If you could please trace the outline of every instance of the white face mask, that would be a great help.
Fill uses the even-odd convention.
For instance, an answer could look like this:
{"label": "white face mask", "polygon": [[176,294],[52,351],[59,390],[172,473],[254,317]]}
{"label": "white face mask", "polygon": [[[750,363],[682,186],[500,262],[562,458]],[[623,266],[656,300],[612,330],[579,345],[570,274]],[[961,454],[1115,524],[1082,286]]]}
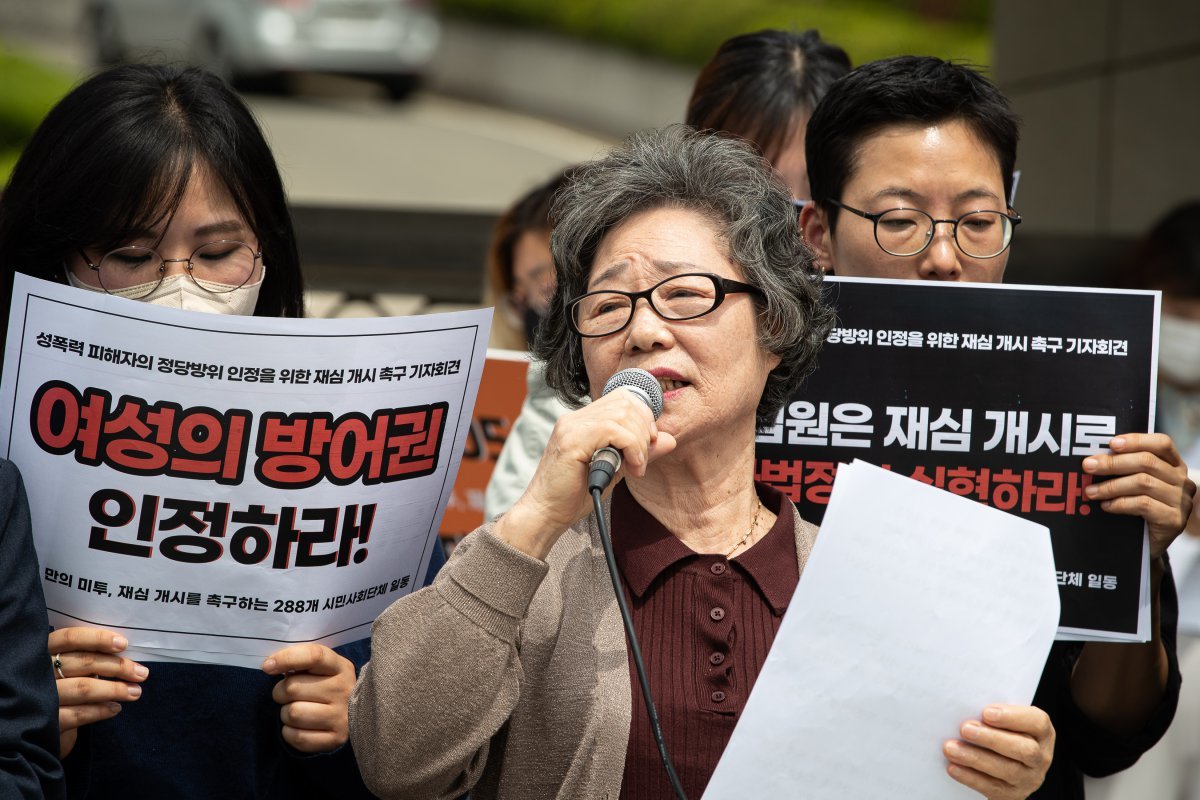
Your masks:
{"label": "white face mask", "polygon": [[1159,369],[1166,378],[1181,386],[1192,386],[1200,384],[1200,322],[1163,313],[1161,320],[1159,350]]}
{"label": "white face mask", "polygon": [[[228,285],[202,280],[194,281],[184,273],[165,277],[151,293],[137,297],[154,283],[142,284],[111,292],[115,296],[129,297],[161,306],[199,312],[238,315],[251,315],[254,311],[265,274],[265,265],[263,265],[257,282],[228,291]],[[69,284],[75,287],[103,293],[103,288],[90,285],[79,280],[69,268],[66,272]],[[201,287],[210,288],[220,293],[208,291]]]}

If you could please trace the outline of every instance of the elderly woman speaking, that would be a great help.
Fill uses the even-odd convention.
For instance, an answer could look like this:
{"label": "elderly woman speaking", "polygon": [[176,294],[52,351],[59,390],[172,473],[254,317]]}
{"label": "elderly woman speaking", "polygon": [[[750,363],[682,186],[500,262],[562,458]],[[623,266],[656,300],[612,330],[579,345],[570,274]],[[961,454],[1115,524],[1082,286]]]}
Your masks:
{"label": "elderly woman speaking", "polygon": [[[397,601],[375,622],[372,662],[362,672],[350,708],[352,744],[369,787],[384,798],[515,798],[665,798],[672,794],[636,678],[586,484],[594,451],[611,445],[624,459],[604,511],[667,746],[688,796],[700,798],[771,646],[817,533],[781,494],[753,481],[756,428],[769,422],[805,376],[832,323],[787,191],[760,158],[742,143],[677,127],[633,136],[621,149],[582,168],[555,200],[552,244],[559,280],[549,319],[535,346],[550,385],[574,406],[589,394],[595,401],[559,418],[531,485],[510,511],[465,538],[433,586]],[[962,745],[961,767],[1023,792],[995,797],[1023,797],[1041,781],[1053,742],[1045,715],[1036,709],[1003,707],[1004,718],[993,725],[975,722],[975,743]],[[662,388],[663,408],[659,419],[630,391],[601,392],[611,375],[629,367],[647,370]]]}

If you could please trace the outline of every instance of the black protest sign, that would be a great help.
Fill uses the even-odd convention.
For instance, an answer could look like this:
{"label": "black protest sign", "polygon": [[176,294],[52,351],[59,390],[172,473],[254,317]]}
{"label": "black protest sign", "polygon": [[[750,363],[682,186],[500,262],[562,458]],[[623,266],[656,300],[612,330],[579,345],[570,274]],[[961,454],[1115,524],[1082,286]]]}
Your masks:
{"label": "black protest sign", "polygon": [[[1144,528],[1140,518],[1107,513],[1085,496],[1091,478],[1081,467],[1086,455],[1105,451],[1115,434],[1148,431],[1154,406],[1156,293],[829,278],[825,290],[839,317],[818,359],[817,369],[758,439],[756,477],[787,492],[807,520],[821,521],[838,463],[859,458],[1044,524],[1051,532],[1062,605],[1061,627],[1065,633],[1136,639],[1139,625]],[[955,564],[930,561],[931,580]]]}

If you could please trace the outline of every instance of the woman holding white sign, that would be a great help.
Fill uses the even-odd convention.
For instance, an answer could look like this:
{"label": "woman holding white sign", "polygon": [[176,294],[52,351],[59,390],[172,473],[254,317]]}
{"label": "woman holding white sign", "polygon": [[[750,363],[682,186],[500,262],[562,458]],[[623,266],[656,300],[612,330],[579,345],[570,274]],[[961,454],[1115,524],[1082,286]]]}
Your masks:
{"label": "woman holding white sign", "polygon": [[[605,158],[582,166],[554,202],[552,244],[559,279],[546,329],[534,344],[551,386],[575,406],[588,394],[594,402],[560,418],[529,488],[508,512],[465,538],[433,586],[395,602],[374,624],[372,660],[362,671],[351,705],[351,735],[368,785],[384,798],[452,798],[470,789],[472,798],[701,797],[759,673],[817,535],[784,495],[754,480],[755,435],[803,381],[832,323],[787,189],[745,143],[676,126],[637,135]],[[959,781],[998,798],[1023,798],[1039,785],[1052,756],[1054,733],[1044,712],[1028,707],[994,705],[963,725],[964,744],[948,753]],[[621,451],[619,479],[607,503],[588,496],[590,463],[605,448]],[[627,643],[616,596],[629,598],[631,624],[650,668],[643,684],[637,646]],[[604,391],[611,376],[632,374],[646,403],[633,391]],[[609,524],[620,589],[614,594],[603,546]],[[662,733],[642,701],[648,693],[658,702]],[[941,757],[941,741],[929,743],[931,761]]]}
{"label": "woman holding white sign", "polygon": [[[90,293],[105,293],[170,307],[217,313],[296,317],[303,315],[302,281],[292,224],[276,163],[247,105],[220,79],[202,70],[132,64],[101,73],[76,88],[54,108],[33,135],[0,201],[0,289],[7,297],[16,271],[78,287],[83,302]],[[57,678],[61,748],[72,797],[258,797],[367,796],[348,745],[347,703],[357,667],[369,656],[368,640],[345,646],[340,654],[323,645],[304,644],[281,649],[263,662],[261,672],[226,666],[163,663],[150,668],[121,656],[130,642],[117,632],[88,627],[67,627],[50,632],[48,644]]]}

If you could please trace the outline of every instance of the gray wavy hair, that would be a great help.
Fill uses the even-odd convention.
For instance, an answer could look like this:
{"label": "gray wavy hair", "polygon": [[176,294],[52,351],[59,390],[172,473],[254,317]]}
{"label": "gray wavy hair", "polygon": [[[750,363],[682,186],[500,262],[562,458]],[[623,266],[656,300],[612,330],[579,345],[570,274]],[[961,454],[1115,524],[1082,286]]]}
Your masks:
{"label": "gray wavy hair", "polygon": [[552,209],[551,247],[557,271],[557,286],[546,322],[539,326],[532,354],[546,364],[546,381],[566,404],[578,407],[590,392],[580,339],[565,322],[569,302],[585,292],[597,250],[604,237],[623,221],[639,213],[665,207],[693,210],[710,220],[731,261],[741,269],[745,281],[760,288],[765,297],[752,296],[758,308],[759,345],[782,359],[770,374],[755,414],[758,428],[773,424],[778,409],[793,395],[814,364],[814,360],[833,323],[835,314],[821,299],[821,274],[813,266],[813,255],[801,238],[795,209],[788,192],[769,165],[740,139],[700,132],[682,124],[636,133],[605,157],[582,165],[556,196]]}

